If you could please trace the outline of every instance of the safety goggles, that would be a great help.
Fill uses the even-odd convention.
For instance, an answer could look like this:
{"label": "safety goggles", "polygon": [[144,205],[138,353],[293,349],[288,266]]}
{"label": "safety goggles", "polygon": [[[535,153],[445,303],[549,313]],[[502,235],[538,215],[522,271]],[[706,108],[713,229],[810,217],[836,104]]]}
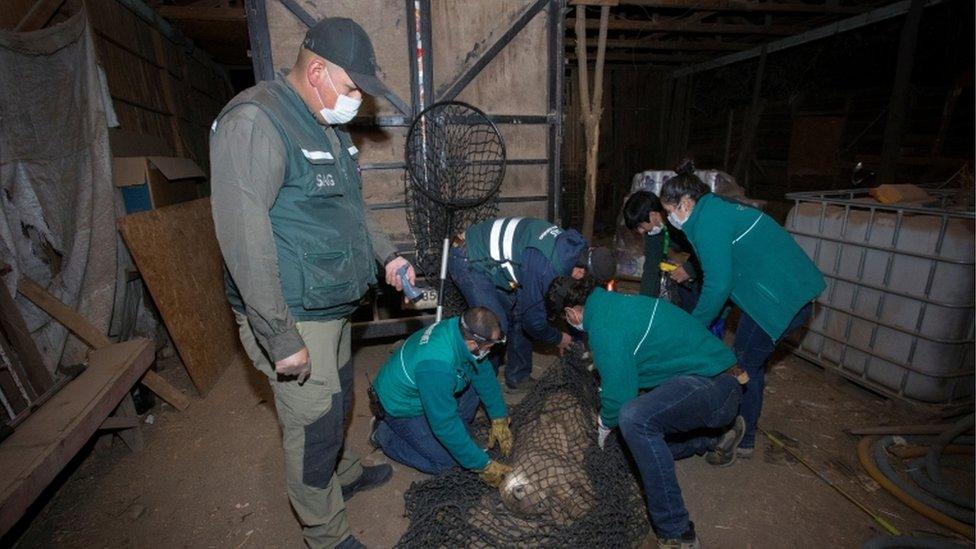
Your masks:
{"label": "safety goggles", "polygon": [[474,341],[480,345],[488,344],[490,346],[499,345],[503,345],[507,343],[507,338],[504,334],[500,339],[493,339],[482,335],[471,329],[466,323],[462,315],[460,322],[461,325],[467,333],[471,334]]}

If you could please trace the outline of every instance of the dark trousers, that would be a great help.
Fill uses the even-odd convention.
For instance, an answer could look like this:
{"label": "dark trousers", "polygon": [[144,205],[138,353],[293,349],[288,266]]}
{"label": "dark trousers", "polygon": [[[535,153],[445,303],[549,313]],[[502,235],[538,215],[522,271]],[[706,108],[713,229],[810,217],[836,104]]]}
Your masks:
{"label": "dark trousers", "polygon": [[733,348],[739,364],[750,376],[744,390],[740,412],[746,422],[746,433],[740,444],[741,448],[754,448],[756,433],[763,402],[765,367],[766,362],[780,340],[807,323],[812,313],[812,304],[807,304],[797,313],[781,338],[775,341],[747,314],[743,310],[736,330]]}
{"label": "dark trousers", "polygon": [[[517,306],[517,292],[507,292],[500,289],[483,273],[473,268],[466,257],[466,249],[454,247],[449,252],[449,269],[450,277],[464,297],[469,307],[483,307],[489,309],[496,315],[507,338],[506,350],[506,364],[504,374],[506,384],[513,387],[530,376],[532,368],[532,342],[522,329],[521,316]],[[497,369],[501,358],[494,350],[490,358]]]}
{"label": "dark trousers", "polygon": [[675,473],[674,462],[679,459],[703,453],[713,448],[722,432],[732,423],[737,413],[741,397],[741,389],[736,379],[729,375],[721,374],[713,378],[697,376],[677,376],[654,389],[629,401],[620,408],[619,427],[622,435],[637,464],[644,488],[648,510],[659,538],[671,539],[680,537],[689,527],[689,517]]}
{"label": "dark trousers", "polygon": [[[375,439],[386,456],[398,462],[428,474],[436,475],[457,465],[457,463],[448,451],[435,436],[426,417],[422,416],[399,418],[387,416],[376,427]],[[471,386],[458,397],[458,414],[467,426],[473,421],[480,401],[478,395]]]}

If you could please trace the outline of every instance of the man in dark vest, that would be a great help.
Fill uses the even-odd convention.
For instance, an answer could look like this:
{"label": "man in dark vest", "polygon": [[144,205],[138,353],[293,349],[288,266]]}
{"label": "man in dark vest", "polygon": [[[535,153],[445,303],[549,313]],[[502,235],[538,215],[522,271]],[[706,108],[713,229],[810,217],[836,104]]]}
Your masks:
{"label": "man in dark vest", "polygon": [[343,502],[357,492],[386,482],[392,473],[389,465],[363,466],[358,456],[343,448],[343,428],[352,410],[353,378],[349,318],[376,277],[376,261],[385,266],[386,281],[401,290],[396,271],[405,265],[413,283],[414,269],[395,253],[395,247],[364,210],[357,150],[344,126],[355,116],[364,92],[379,97],[389,92],[376,76],[375,52],[365,31],[350,19],[325,18],[308,31],[294,67],[237,95],[223,110],[213,124],[210,149],[213,217],[217,236],[227,268],[227,295],[239,324],[241,341],[257,369],[269,377],[282,430],[288,494],[309,547],[363,547],[351,534]]}
{"label": "man in dark vest", "polygon": [[543,219],[515,217],[492,219],[472,225],[464,234],[456,239],[449,255],[449,273],[470,307],[484,307],[494,312],[507,336],[505,378],[505,387],[508,392],[523,392],[532,386],[532,340],[555,345],[561,354],[573,341],[573,337],[549,324],[545,306],[545,294],[552,280],[558,275],[571,275],[578,279],[588,272],[603,283],[615,276],[616,266],[612,252],[606,248],[590,248],[581,234],[573,229],[565,230]]}

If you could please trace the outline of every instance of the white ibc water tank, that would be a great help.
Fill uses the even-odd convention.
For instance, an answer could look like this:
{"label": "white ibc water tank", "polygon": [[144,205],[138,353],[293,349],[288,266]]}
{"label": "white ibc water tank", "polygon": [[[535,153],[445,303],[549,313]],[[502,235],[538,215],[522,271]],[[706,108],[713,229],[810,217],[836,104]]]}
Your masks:
{"label": "white ibc water tank", "polygon": [[943,208],[953,194],[938,192],[940,207],[883,205],[863,196],[866,190],[790,194],[795,203],[785,226],[822,271],[828,286],[818,299],[812,321],[796,353],[880,392],[909,401],[942,405],[956,405],[972,401],[974,377],[974,213]]}

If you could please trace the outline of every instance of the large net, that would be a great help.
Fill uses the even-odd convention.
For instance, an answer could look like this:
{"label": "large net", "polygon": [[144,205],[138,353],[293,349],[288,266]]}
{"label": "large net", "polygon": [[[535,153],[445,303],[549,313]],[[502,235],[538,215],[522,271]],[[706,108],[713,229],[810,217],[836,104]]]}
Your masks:
{"label": "large net", "polygon": [[[405,495],[409,528],[398,543],[398,547],[636,547],[650,531],[645,506],[634,470],[615,433],[609,438],[603,451],[597,446],[596,429],[599,406],[596,380],[577,349],[553,364],[525,399],[510,411],[515,442],[510,458],[493,457],[514,467],[499,490],[483,484],[474,473],[457,468],[431,479],[414,483]],[[475,438],[483,443],[486,438],[487,421],[475,425]]]}
{"label": "large net", "polygon": [[[470,225],[497,215],[498,190],[505,173],[505,146],[498,130],[482,111],[464,103],[451,101],[434,104],[422,111],[412,123],[406,139],[405,156],[407,167],[406,203],[408,224],[416,240],[417,252],[415,267],[429,277],[438,276],[444,239],[460,233]],[[453,285],[445,283],[443,302],[448,314],[460,312],[464,305],[463,298]]]}

